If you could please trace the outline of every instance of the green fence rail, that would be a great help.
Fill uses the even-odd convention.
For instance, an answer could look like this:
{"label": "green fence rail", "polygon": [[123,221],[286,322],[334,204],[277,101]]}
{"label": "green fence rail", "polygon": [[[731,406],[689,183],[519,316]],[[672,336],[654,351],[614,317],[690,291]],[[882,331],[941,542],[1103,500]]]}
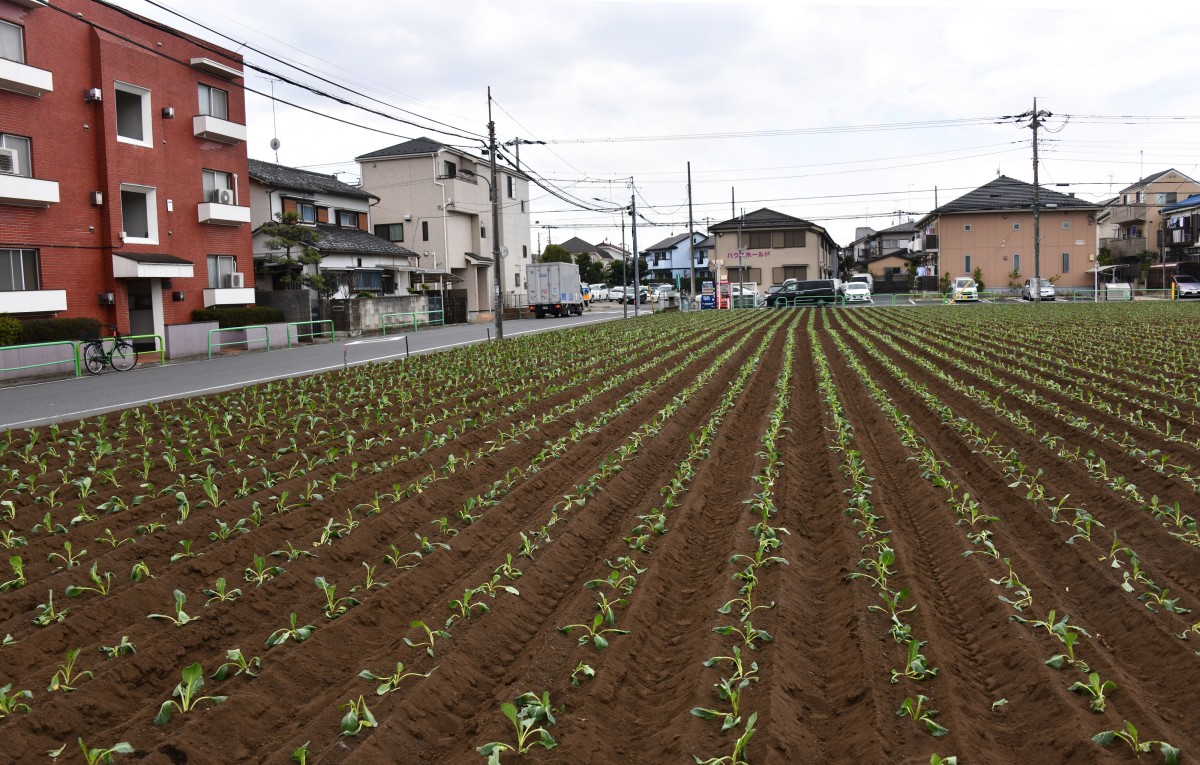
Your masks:
{"label": "green fence rail", "polygon": [[41,343],[0,347],[0,353],[11,350],[23,350],[42,347],[53,347],[58,346],[70,348],[70,358],[65,359],[11,367],[0,368],[0,372],[5,372],[68,364],[72,364],[76,378],[81,376],[81,367],[78,348],[79,344],[73,341],[54,341]]}
{"label": "green fence rail", "polygon": [[[287,348],[293,348],[293,340],[292,329],[296,327],[296,335],[295,339],[298,341],[302,338],[306,338],[322,337],[328,335],[331,341],[335,339],[335,335],[334,324],[332,320],[315,320],[311,321],[293,322],[287,324]],[[318,325],[321,329],[304,333],[300,333],[300,326],[308,326],[311,325]]]}
{"label": "green fence rail", "polygon": [[[135,353],[139,360],[142,355],[149,354],[157,355],[159,360],[160,366],[165,366],[165,342],[163,336],[156,334],[143,334],[139,335],[132,335],[122,336],[122,340],[129,341],[151,339],[155,340],[155,349],[148,351],[142,351],[135,349]],[[103,343],[110,343],[115,345],[116,338],[112,337],[97,338]],[[106,352],[112,349],[107,347]]]}
{"label": "green fence rail", "polygon": [[[428,317],[424,323],[427,326],[444,326],[444,312],[440,310],[433,310],[429,311],[420,311],[384,314],[381,317],[381,327],[383,336],[387,334],[389,327],[401,326],[401,322],[393,322],[389,323],[388,319],[399,317],[411,317],[412,331],[416,332],[418,328],[418,316],[424,316]],[[404,319],[403,324],[407,325],[410,320]],[[437,319],[432,318],[436,315]]]}
{"label": "green fence rail", "polygon": [[207,339],[208,343],[208,359],[212,358],[213,349],[229,345],[238,345],[245,344],[248,346],[252,340],[246,337],[236,340],[217,343],[213,343],[213,335],[216,333],[236,331],[243,331],[253,329],[262,329],[265,335],[262,339],[265,344],[265,350],[270,352],[269,328],[265,325],[247,325],[247,326],[220,328],[209,330]]}

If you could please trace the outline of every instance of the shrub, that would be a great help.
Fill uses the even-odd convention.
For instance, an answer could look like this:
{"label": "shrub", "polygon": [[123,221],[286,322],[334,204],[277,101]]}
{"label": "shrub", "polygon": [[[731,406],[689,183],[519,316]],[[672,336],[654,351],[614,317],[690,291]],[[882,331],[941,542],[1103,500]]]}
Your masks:
{"label": "shrub", "polygon": [[6,316],[0,316],[0,346],[16,345],[22,333],[22,326],[20,321],[12,317]]}
{"label": "shrub", "polygon": [[278,309],[270,307],[250,307],[246,308],[215,308],[192,311],[192,320],[198,322],[216,321],[221,328],[225,328],[278,323],[285,321],[284,314]]}
{"label": "shrub", "polygon": [[26,344],[61,341],[68,341],[97,338],[100,334],[101,322],[93,318],[65,318],[59,319],[30,320],[21,322],[21,331],[16,343]]}

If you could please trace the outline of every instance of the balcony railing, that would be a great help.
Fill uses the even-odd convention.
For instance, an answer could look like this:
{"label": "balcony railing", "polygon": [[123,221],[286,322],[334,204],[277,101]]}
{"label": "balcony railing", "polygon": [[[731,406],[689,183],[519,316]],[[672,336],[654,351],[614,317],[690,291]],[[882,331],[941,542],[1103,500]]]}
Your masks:
{"label": "balcony railing", "polygon": [[236,144],[245,142],[247,135],[247,129],[245,125],[207,115],[196,115],[193,120],[194,135],[201,138],[228,144]]}
{"label": "balcony railing", "polygon": [[251,222],[251,213],[249,207],[209,202],[198,204],[198,216],[199,222],[220,225],[227,225],[236,226]]}
{"label": "balcony railing", "polygon": [[1107,213],[1109,223],[1122,224],[1146,220],[1147,205],[1143,204],[1133,204],[1131,205],[1121,205],[1108,208]]}
{"label": "balcony railing", "polygon": [[37,97],[53,90],[53,77],[51,72],[6,59],[0,57],[0,89],[6,90],[26,95]]}
{"label": "balcony railing", "polygon": [[1100,241],[1101,248],[1107,248],[1113,257],[1122,258],[1134,257],[1146,251],[1147,240],[1143,237],[1135,238],[1102,238]]}
{"label": "balcony railing", "polygon": [[14,175],[0,174],[0,204],[42,207],[47,207],[60,201],[58,182]]}

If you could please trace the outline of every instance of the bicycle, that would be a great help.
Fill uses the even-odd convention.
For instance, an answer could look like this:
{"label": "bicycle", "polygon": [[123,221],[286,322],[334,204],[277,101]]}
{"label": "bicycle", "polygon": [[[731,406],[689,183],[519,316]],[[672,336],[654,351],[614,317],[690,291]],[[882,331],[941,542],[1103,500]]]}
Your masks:
{"label": "bicycle", "polygon": [[82,347],[82,354],[84,365],[91,374],[95,375],[100,373],[106,366],[110,366],[119,371],[127,371],[137,364],[138,356],[132,344],[121,336],[117,325],[108,325],[113,332],[113,342],[111,350],[105,350],[105,338],[91,340]]}

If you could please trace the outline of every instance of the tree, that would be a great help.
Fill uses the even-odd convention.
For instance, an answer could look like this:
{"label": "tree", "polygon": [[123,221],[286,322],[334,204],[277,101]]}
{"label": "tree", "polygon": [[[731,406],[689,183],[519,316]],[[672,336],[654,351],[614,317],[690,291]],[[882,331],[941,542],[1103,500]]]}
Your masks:
{"label": "tree", "polygon": [[604,280],[605,276],[603,264],[596,261],[587,253],[580,253],[575,256],[575,261],[579,269],[580,275],[580,280],[585,283],[598,283]]}
{"label": "tree", "polygon": [[544,263],[551,262],[560,262],[571,263],[573,260],[571,253],[560,245],[552,244],[548,244],[544,249],[540,257],[540,262]]}
{"label": "tree", "polygon": [[[317,246],[321,235],[315,228],[300,224],[298,215],[294,212],[276,213],[274,221],[266,223],[260,228],[260,232],[268,236],[265,246],[271,253],[271,262],[288,266],[288,272],[284,278],[286,283],[306,287],[314,291],[324,300],[330,297],[339,289],[336,281],[319,271],[322,256]],[[312,273],[307,269],[313,267]]]}

